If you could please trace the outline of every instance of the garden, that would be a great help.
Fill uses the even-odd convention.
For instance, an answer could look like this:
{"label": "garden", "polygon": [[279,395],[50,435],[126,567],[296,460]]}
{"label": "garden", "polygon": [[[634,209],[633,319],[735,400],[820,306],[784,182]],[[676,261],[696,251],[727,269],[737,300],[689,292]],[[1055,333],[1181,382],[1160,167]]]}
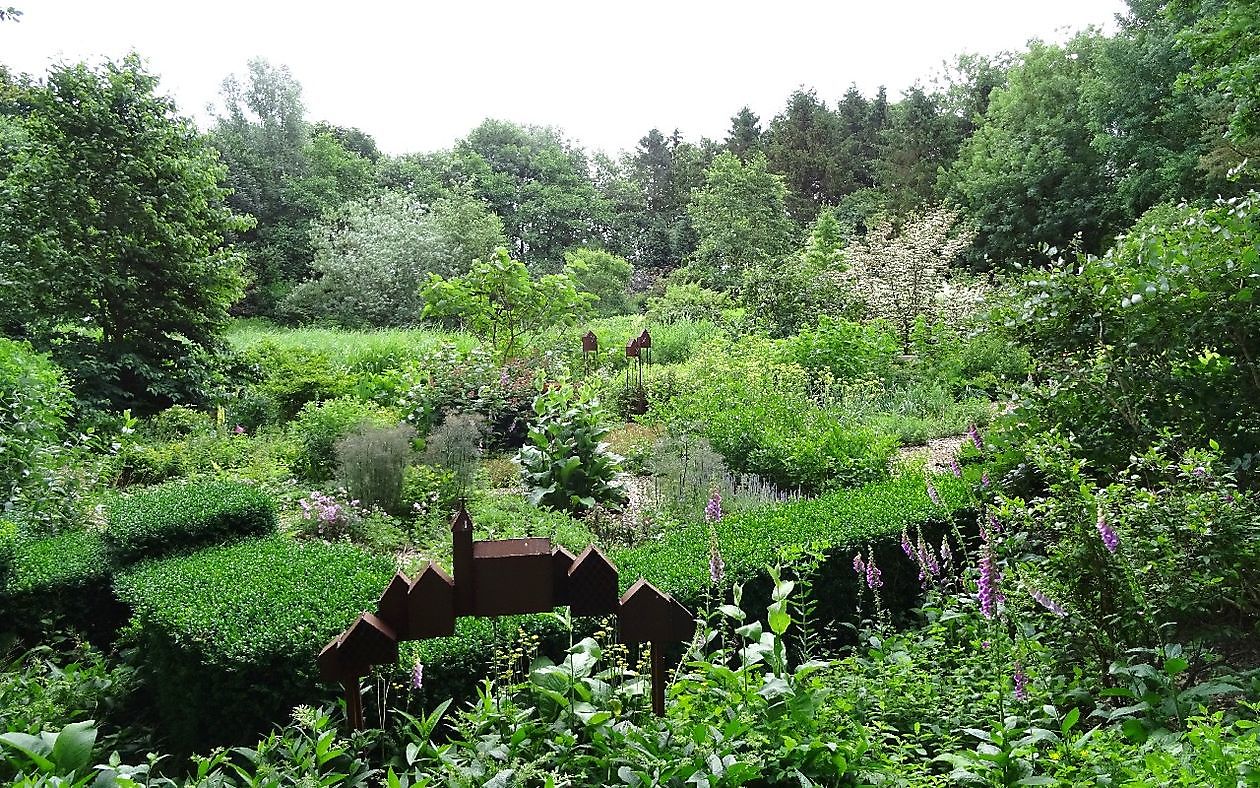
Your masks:
{"label": "garden", "polygon": [[[1230,5],[1135,6],[1116,34],[1083,33],[1061,47],[1037,43],[1003,63],[971,60],[947,91],[826,103],[799,91],[764,132],[745,108],[725,142],[688,143],[653,132],[620,161],[593,157],[547,130],[488,120],[447,152],[388,157],[359,130],[305,122],[300,104],[272,119],[226,108],[205,135],[179,115],[138,60],[59,66],[40,79],[0,69],[0,655],[0,778],[21,786],[391,786],[1260,785],[1260,316],[1260,194],[1255,190],[1254,57],[1257,18]],[[618,617],[571,610],[459,617],[451,635],[398,643],[397,656],[353,679],[365,724],[357,727],[343,686],[320,677],[320,651],[377,604],[397,574],[454,573],[453,522],[466,514],[476,540],[542,538],[576,556],[593,544],[618,569],[619,595],[642,578],[688,609],[695,635],[673,644],[623,638]],[[1124,103],[1137,57],[1152,58],[1178,79],[1154,80],[1162,122],[1196,129],[1176,152],[1110,129],[1143,127]],[[255,60],[243,102],[301,91],[286,71]],[[1083,113],[1097,135],[1073,155],[1034,160],[1038,146],[1071,145],[1073,118],[1031,118],[1037,112]],[[825,183],[803,184],[796,163],[807,154],[829,162]],[[1130,178],[1157,154],[1159,184]],[[1067,89],[1080,103],[1069,111],[1044,100]],[[654,713],[651,694],[664,683],[665,714]],[[846,138],[815,151],[822,132]]]}

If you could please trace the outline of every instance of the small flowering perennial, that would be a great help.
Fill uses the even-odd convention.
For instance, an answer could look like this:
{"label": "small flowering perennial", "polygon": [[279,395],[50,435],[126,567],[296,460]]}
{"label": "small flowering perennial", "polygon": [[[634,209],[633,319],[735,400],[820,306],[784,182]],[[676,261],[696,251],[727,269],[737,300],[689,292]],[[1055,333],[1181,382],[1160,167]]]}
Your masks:
{"label": "small flowering perennial", "polygon": [[717,546],[716,540],[714,540],[711,545],[709,564],[710,579],[712,584],[716,586],[721,585],[724,578],[725,570],[724,561]]}
{"label": "small flowering perennial", "polygon": [[953,557],[951,548],[947,537],[943,537],[939,551],[941,559],[941,563],[945,572],[948,572],[952,565]]}
{"label": "small flowering perennial", "polygon": [[986,489],[991,486],[991,482],[990,477],[987,470],[982,473],[981,480],[981,487]]}
{"label": "small flowering perennial", "polygon": [[1060,617],[1067,617],[1067,611],[1058,603],[1037,589],[1033,589],[1029,592],[1031,597],[1040,605],[1051,612]]}
{"label": "small flowering perennial", "polygon": [[881,573],[875,562],[873,551],[868,554],[868,559],[866,565],[866,582],[868,587],[873,591],[877,590],[882,587],[883,583]]}
{"label": "small flowering perennial", "polygon": [[975,424],[973,423],[968,426],[967,433],[976,449],[983,454],[984,446],[982,438]]}
{"label": "small flowering perennial", "polygon": [[1107,522],[1105,514],[1100,510],[1097,521],[1096,526],[1104,545],[1109,552],[1114,554],[1117,550],[1119,545],[1119,538],[1112,526]]}
{"label": "small flowering perennial", "polygon": [[1001,523],[995,515],[990,512],[987,518],[988,528],[987,533],[982,527],[982,537],[988,539],[1002,532],[1002,528]]}
{"label": "small flowering perennial", "polygon": [[711,523],[715,523],[721,520],[723,513],[721,507],[721,497],[719,492],[715,487],[712,491],[704,511],[706,522]]}
{"label": "small flowering perennial", "polygon": [[961,467],[956,459],[950,459],[950,469],[955,477],[961,479],[963,475]]}
{"label": "small flowering perennial", "polygon": [[1027,688],[1028,681],[1028,677],[1025,672],[1021,661],[1016,661],[1014,665],[1013,680],[1015,698],[1022,701],[1028,699],[1029,695]]}
{"label": "small flowering perennial", "polygon": [[981,611],[985,618],[992,619],[997,615],[1000,592],[1001,574],[994,557],[991,545],[987,540],[983,546],[980,562],[980,575],[978,585],[978,593]]}
{"label": "small flowering perennial", "polygon": [[861,553],[856,553],[853,558],[853,566],[855,573],[858,577],[860,582],[865,580],[867,572],[865,563]]}
{"label": "small flowering perennial", "polygon": [[927,494],[932,503],[937,506],[941,506],[942,502],[938,493],[930,480],[926,482]]}
{"label": "small flowering perennial", "polygon": [[915,557],[914,549],[909,537],[908,531],[903,526],[903,530],[901,534],[900,543],[901,548],[906,557],[913,560]]}
{"label": "small flowering perennial", "polygon": [[423,685],[423,672],[424,666],[422,662],[417,658],[414,663],[411,673],[411,679],[410,683],[412,689],[417,691],[421,689]]}

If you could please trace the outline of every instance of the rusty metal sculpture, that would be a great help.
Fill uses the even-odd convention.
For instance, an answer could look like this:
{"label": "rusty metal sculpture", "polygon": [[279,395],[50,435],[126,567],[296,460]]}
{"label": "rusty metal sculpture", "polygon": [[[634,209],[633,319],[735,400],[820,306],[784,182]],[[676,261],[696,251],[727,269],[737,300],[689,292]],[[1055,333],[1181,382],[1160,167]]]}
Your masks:
{"label": "rusty metal sculpture", "polygon": [[588,331],[581,339],[583,358],[583,364],[584,374],[590,375],[592,367],[592,356],[598,353],[598,341],[597,337],[592,331]]}
{"label": "rusty metal sculpture", "polygon": [[567,604],[575,616],[616,615],[623,642],[650,643],[653,712],[664,715],[665,653],[669,643],[690,640],[695,632],[695,619],[682,605],[641,578],[620,598],[618,569],[594,546],[588,546],[578,557],[544,537],[474,542],[471,517],[462,508],[452,520],[454,579],[432,562],[413,580],[398,572],[391,580],[378,601],[376,613],[364,613],[321,651],[316,661],[322,681],[340,682],[345,691],[347,714],[352,729],[364,728],[360,681],[374,665],[397,663],[399,642],[453,635],[458,616],[491,616],[543,612]]}

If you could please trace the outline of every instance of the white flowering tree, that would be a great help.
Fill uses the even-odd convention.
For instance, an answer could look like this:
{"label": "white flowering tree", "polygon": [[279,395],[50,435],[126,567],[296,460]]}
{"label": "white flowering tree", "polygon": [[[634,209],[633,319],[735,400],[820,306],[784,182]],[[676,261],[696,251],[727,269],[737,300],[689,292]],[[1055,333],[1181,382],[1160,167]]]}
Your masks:
{"label": "white flowering tree", "polygon": [[975,230],[962,221],[958,211],[943,207],[936,207],[908,218],[899,226],[886,219],[876,224],[844,253],[845,270],[842,277],[853,298],[862,305],[868,319],[884,319],[894,328],[905,350],[909,350],[911,333],[920,315],[930,322],[944,320],[956,325],[977,309],[986,294],[980,285],[961,286],[949,282],[949,266],[975,239]]}

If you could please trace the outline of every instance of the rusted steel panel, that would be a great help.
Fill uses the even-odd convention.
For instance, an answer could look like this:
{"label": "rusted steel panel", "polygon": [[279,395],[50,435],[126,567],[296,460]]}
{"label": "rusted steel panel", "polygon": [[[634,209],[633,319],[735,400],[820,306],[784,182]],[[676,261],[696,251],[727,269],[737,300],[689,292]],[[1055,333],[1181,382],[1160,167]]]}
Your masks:
{"label": "rusted steel panel", "polygon": [[456,615],[455,610],[455,582],[438,566],[431,561],[428,566],[410,585],[407,596],[408,639],[422,639],[453,635],[455,630]]}
{"label": "rusted steel panel", "polygon": [[566,594],[572,614],[583,616],[605,615],[617,612],[619,580],[616,568],[599,549],[592,545],[587,547],[573,563],[568,572]]}
{"label": "rusted steel panel", "polygon": [[395,663],[398,658],[398,643],[395,632],[386,624],[373,614],[364,612],[342,636],[338,650],[342,666],[353,675],[365,675],[371,665]]}
{"label": "rusted steel panel", "polygon": [[488,541],[479,541],[474,543],[473,555],[476,560],[485,559],[546,555],[550,555],[552,551],[551,539],[545,538],[523,538],[515,539]]}
{"label": "rusted steel panel", "polygon": [[553,602],[558,606],[570,604],[568,577],[569,570],[576,559],[572,553],[562,546],[555,546],[552,553],[553,571]]}
{"label": "rusted steel panel", "polygon": [[[554,606],[553,583],[553,560],[549,546],[546,552],[496,557],[479,557],[473,562],[476,566],[476,586],[474,594],[476,616],[496,616],[550,611]],[[464,581],[457,575],[456,588]]]}
{"label": "rusted steel panel", "polygon": [[406,640],[411,639],[408,619],[408,607],[407,598],[411,584],[408,578],[401,572],[397,572],[388,585],[378,601],[376,615],[384,622],[394,630],[399,640]]}

